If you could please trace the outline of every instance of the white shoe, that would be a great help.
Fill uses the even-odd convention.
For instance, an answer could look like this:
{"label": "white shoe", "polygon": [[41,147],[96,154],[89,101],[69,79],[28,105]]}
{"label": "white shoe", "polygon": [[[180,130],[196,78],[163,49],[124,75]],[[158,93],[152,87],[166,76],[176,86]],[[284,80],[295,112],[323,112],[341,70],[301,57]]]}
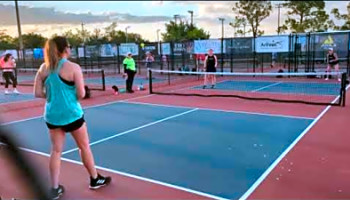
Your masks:
{"label": "white shoe", "polygon": [[338,78],[338,81],[341,82],[341,80],[342,79]]}
{"label": "white shoe", "polygon": [[9,89],[5,89],[5,93],[4,91],[5,95],[6,95],[11,93],[7,90]]}
{"label": "white shoe", "polygon": [[13,93],[18,94],[20,94],[20,92],[15,88],[13,92]]}
{"label": "white shoe", "polygon": [[327,78],[325,78],[325,80],[330,80]]}

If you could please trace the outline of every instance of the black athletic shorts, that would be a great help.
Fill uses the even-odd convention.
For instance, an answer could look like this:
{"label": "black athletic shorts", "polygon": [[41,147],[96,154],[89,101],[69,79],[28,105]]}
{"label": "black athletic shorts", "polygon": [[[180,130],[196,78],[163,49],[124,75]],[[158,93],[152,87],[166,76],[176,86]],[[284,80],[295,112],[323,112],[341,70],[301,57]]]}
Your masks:
{"label": "black athletic shorts", "polygon": [[71,132],[76,130],[80,128],[81,128],[85,121],[83,115],[83,117],[71,123],[66,125],[60,126],[53,125],[46,122],[48,128],[51,129],[55,129],[60,128],[66,132]]}
{"label": "black athletic shorts", "polygon": [[216,72],[216,68],[214,67],[210,67],[206,69],[206,72]]}

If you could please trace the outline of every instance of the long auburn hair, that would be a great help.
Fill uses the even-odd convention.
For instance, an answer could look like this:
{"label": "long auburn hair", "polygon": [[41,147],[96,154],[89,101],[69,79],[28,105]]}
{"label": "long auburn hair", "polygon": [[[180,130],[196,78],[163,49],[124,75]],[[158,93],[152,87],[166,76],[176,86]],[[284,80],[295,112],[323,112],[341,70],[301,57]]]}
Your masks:
{"label": "long auburn hair", "polygon": [[44,53],[44,60],[46,68],[52,71],[56,69],[59,61],[62,57],[62,55],[67,47],[69,46],[68,42],[66,38],[61,36],[56,36],[46,41]]}

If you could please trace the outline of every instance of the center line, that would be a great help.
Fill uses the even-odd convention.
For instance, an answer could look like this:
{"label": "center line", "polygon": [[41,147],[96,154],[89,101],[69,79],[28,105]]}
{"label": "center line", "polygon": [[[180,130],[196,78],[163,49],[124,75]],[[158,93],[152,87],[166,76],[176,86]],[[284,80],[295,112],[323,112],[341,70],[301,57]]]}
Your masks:
{"label": "center line", "polygon": [[256,92],[267,88],[270,87],[283,83],[284,82],[275,82],[277,83],[270,84],[266,86],[250,91],[252,92]]}

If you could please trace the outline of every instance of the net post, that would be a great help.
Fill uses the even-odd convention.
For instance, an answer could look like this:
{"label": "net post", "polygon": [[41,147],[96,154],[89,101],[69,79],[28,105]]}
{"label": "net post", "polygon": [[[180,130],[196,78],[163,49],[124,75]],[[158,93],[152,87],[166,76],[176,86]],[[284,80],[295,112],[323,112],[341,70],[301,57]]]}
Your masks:
{"label": "net post", "polygon": [[341,78],[341,87],[340,98],[339,102],[340,106],[344,107],[345,106],[346,96],[346,81],[347,77],[346,73],[342,73]]}
{"label": "net post", "polygon": [[152,73],[151,69],[148,69],[149,77],[149,93],[152,94],[153,94],[152,85]]}
{"label": "net post", "polygon": [[105,83],[105,75],[104,70],[101,71],[102,75],[102,90],[105,91],[106,90]]}

